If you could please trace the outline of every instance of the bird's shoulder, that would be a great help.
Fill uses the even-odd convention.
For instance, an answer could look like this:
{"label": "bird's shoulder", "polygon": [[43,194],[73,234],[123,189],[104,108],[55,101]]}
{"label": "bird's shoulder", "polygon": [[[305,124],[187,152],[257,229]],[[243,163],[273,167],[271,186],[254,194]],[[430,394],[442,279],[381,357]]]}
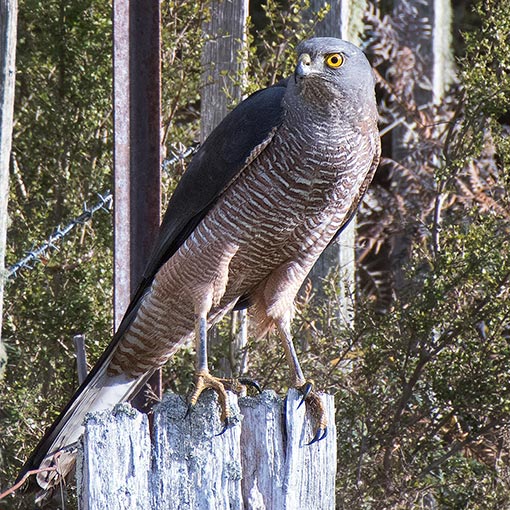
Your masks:
{"label": "bird's shoulder", "polygon": [[159,238],[145,273],[145,278],[151,278],[159,268],[179,247],[191,233],[215,202],[221,193],[245,166],[249,158],[253,159],[258,147],[267,143],[282,122],[284,114],[282,100],[285,93],[287,81],[283,80],[277,84],[253,93],[229,113],[212,132],[196,153],[182,177],[171,198],[161,226]]}
{"label": "bird's shoulder", "polygon": [[137,290],[115,337],[119,339],[129,326],[135,315],[143,297],[149,290],[154,277],[161,267],[181,246],[212,207],[221,194],[238,175],[248,162],[256,157],[260,148],[267,145],[284,118],[283,99],[289,79],[285,79],[272,86],[256,91],[238,105],[223,119],[197,151],[171,197],[159,231],[158,237]]}

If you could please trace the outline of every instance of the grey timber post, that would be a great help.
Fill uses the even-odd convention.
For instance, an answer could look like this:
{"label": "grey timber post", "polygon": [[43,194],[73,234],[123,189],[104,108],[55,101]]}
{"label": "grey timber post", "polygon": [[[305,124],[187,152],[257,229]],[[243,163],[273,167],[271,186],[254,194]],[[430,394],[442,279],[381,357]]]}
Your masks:
{"label": "grey timber post", "polygon": [[229,110],[230,105],[238,103],[242,99],[241,80],[243,65],[240,56],[245,44],[248,13],[248,0],[212,0],[209,5],[208,19],[203,28],[205,41],[202,56],[202,67],[204,71],[202,75],[201,98],[201,141],[203,142],[220,121],[225,117]]}
{"label": "grey timber post", "polygon": [[335,506],[336,445],[333,396],[323,396],[330,427],[328,436],[318,443],[307,445],[313,435],[313,425],[304,405],[300,407],[301,394],[296,390],[290,390],[285,403],[272,392],[263,392],[261,396],[239,398],[230,393],[230,405],[234,412],[235,425],[222,434],[216,395],[210,391],[204,394],[193,411],[188,414],[186,401],[181,396],[168,394],[154,410],[152,435],[146,417],[126,404],[118,405],[114,411],[93,414],[86,420],[82,451],[77,466],[80,510],[126,509],[145,510],[333,510]]}
{"label": "grey timber post", "polygon": [[[205,40],[202,56],[201,101],[201,130],[200,137],[202,143],[211,132],[228,113],[230,109],[242,100],[242,82],[245,63],[241,57],[246,44],[247,26],[249,11],[249,0],[212,0],[209,4],[208,21],[204,23],[203,30]],[[244,372],[247,363],[246,352],[246,347],[248,339],[248,326],[246,310],[232,312],[232,335],[230,359],[223,362],[222,367],[225,376],[240,375]],[[214,343],[216,335],[214,327],[210,332],[210,343]]]}
{"label": "grey timber post", "polygon": [[15,89],[15,59],[17,24],[17,15],[18,9],[17,0],[0,0],[0,270],[0,380],[4,371],[6,363],[6,353],[2,338],[3,293],[5,278],[5,270],[4,266],[8,217],[7,207],[9,186],[9,167],[11,152],[13,121],[14,93]]}
{"label": "grey timber post", "polygon": [[121,404],[111,412],[99,412],[86,418],[83,446],[79,453],[77,461],[77,482],[79,505],[79,510],[149,510],[149,474],[151,458],[150,441],[147,416],[135,410],[127,404]]}
{"label": "grey timber post", "polygon": [[[343,324],[352,324],[354,317],[354,302],[356,277],[355,272],[355,246],[356,218],[354,217],[332,244],[323,253],[315,265],[310,275],[314,287],[320,296],[324,295],[322,289],[324,279],[332,268],[339,267],[340,284],[338,291],[338,317]],[[359,45],[359,32],[362,26],[362,18],[365,1],[345,0],[312,0],[310,8],[316,12],[329,3],[329,11],[324,19],[316,26],[315,35],[319,37],[327,36],[340,38]]]}
{"label": "grey timber post", "polygon": [[[424,0],[409,2],[413,9],[413,13],[399,13],[403,29],[399,35],[401,44],[410,49],[420,67],[414,66],[410,76],[404,76],[406,66],[394,79],[408,83],[414,80],[412,94],[417,108],[429,108],[436,104],[440,104],[454,76],[454,62],[452,44],[452,34],[453,12],[451,1]],[[414,135],[413,124],[406,121],[396,127],[391,134],[392,158],[397,162],[406,164],[406,160],[412,152],[409,147],[419,142]],[[406,285],[406,279],[403,268],[408,256],[410,238],[409,233],[404,230],[401,234],[394,236],[392,243],[393,259],[399,262],[393,266],[397,295]],[[408,183],[403,179],[399,179],[397,172],[392,181],[396,193],[401,193],[400,188],[405,189]],[[427,20],[431,30],[417,34],[415,20]],[[404,0],[394,0],[395,11],[406,4]],[[438,211],[438,224],[441,224],[441,207]],[[433,164],[440,164],[436,159]]]}

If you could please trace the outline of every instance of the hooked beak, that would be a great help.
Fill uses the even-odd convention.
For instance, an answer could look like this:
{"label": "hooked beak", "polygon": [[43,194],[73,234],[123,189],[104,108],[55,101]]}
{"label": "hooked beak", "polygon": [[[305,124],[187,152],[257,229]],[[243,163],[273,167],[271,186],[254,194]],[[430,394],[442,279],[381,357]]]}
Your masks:
{"label": "hooked beak", "polygon": [[312,70],[312,66],[311,65],[312,61],[310,55],[306,53],[302,53],[299,57],[297,66],[294,74],[295,76],[295,80],[297,83],[297,80],[305,77],[310,74],[311,74]]}

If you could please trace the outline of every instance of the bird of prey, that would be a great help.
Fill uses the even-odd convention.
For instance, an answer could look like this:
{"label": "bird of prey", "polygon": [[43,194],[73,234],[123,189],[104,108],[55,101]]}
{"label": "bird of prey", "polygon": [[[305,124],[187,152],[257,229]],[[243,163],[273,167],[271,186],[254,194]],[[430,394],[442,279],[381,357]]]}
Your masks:
{"label": "bird of prey", "polygon": [[276,326],[290,368],[291,384],[303,391],[305,400],[318,412],[316,440],[324,436],[327,429],[320,398],[311,388],[302,371],[293,344],[290,329],[296,294],[320,254],[352,217],[375,172],[380,155],[373,71],[363,52],[354,45],[336,38],[313,38],[298,44],[296,72],[277,84],[255,92],[229,113],[198,150],[170,200],[156,244],[140,285],[114,338],[87,378],[33,453],[23,471],[54,465],[58,470],[38,474],[38,482],[46,491],[71,470],[74,460],[74,448],[83,430],[82,424],[86,413],[109,408],[134,396],[154,371],[163,365],[182,345],[195,338],[196,356],[195,389],[190,401],[193,405],[206,387],[218,392],[223,418],[228,422],[229,412],[226,400],[225,381],[209,374],[207,356],[207,331],[230,310],[250,307],[258,337]]}

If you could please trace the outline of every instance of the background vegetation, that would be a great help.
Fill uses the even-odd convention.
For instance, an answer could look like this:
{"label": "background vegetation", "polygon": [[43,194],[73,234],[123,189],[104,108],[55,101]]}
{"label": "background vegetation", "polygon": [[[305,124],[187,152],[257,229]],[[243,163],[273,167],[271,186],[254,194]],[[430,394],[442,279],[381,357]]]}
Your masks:
{"label": "background vegetation", "polygon": [[[334,267],[319,293],[308,283],[301,292],[295,332],[304,368],[320,388],[336,395],[339,449],[338,507],[348,509],[510,509],[509,437],[510,385],[509,259],[510,123],[510,3],[506,0],[468,0],[455,2],[456,79],[439,104],[423,103],[422,55],[406,39],[406,26],[416,22],[416,34],[427,34],[428,23],[413,16],[419,2],[400,3],[395,9],[389,2],[368,6],[362,38],[379,77],[378,93],[382,128],[399,124],[384,136],[384,160],[359,216],[358,272],[360,285],[355,326],[341,325],[335,312],[339,281]],[[102,0],[56,1],[20,0],[16,118],[11,189],[8,263],[13,263],[61,224],[65,224],[111,185],[111,39],[110,4]],[[91,362],[109,340],[112,327],[111,298],[112,218],[101,210],[46,259],[7,283],[4,334],[9,356],[6,377],[0,384],[0,486],[7,487],[35,443],[77,386],[72,335],[85,332]],[[163,3],[163,133],[168,156],[198,140],[201,27],[207,15],[207,3],[179,0]],[[252,6],[247,91],[275,82],[292,68],[292,47],[314,29],[307,5],[298,1],[278,3],[270,1]],[[249,345],[249,375],[282,392],[287,386],[285,363],[277,340],[272,337]],[[166,368],[165,385],[186,394],[192,379],[192,351],[184,349]],[[214,370],[221,372],[229,346],[229,324],[223,325],[213,357]],[[185,167],[181,163],[164,174],[164,203]],[[20,495],[8,502],[9,508],[28,508],[30,503]]]}

